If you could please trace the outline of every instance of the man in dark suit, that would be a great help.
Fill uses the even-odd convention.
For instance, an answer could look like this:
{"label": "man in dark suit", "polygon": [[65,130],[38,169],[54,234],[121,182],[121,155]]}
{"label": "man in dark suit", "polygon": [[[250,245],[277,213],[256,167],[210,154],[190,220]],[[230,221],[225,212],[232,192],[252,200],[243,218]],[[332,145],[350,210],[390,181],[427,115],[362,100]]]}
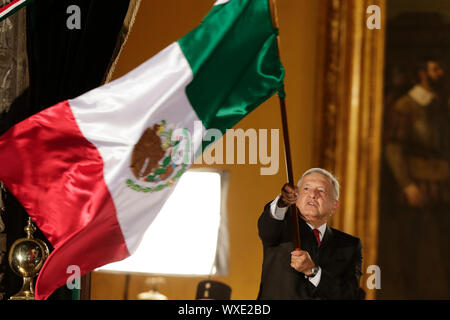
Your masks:
{"label": "man in dark suit", "polygon": [[[356,299],[361,298],[361,291],[359,285],[361,274],[362,248],[360,239],[327,226],[327,221],[339,206],[339,183],[328,171],[318,168],[312,168],[304,173],[296,188],[288,184],[284,185],[280,194],[277,198],[266,205],[263,212],[258,221],[259,235],[263,243],[264,255],[260,287],[258,299]],[[300,231],[301,250],[296,251],[292,242],[292,220],[288,213],[287,207],[296,203]]]}

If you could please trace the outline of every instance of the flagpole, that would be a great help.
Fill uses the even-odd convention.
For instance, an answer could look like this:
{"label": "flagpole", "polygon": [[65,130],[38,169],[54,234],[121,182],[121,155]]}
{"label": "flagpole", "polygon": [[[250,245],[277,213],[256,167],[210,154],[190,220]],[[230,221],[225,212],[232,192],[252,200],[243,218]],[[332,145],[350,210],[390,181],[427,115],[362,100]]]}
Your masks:
{"label": "flagpole", "polygon": [[[289,135],[287,118],[285,92],[283,85],[278,94],[281,113],[282,127],[284,140],[284,144],[286,167],[288,182],[290,185],[295,186],[294,182],[292,164]],[[299,223],[297,215],[297,209],[295,204],[289,207],[289,213],[291,217],[292,221],[293,229],[293,243],[296,251],[300,251],[301,246],[299,228]],[[270,8],[272,21],[273,25],[276,29],[279,29],[278,21],[278,17],[276,7],[276,0],[268,0]],[[280,37],[278,34],[277,38],[278,46],[278,51],[281,59],[280,48]]]}

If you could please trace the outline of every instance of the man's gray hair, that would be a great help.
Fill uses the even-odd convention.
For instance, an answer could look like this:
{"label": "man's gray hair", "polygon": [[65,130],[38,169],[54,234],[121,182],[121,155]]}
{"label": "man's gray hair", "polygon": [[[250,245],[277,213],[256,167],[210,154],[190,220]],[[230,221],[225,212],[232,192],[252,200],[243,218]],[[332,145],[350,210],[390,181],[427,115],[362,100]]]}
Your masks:
{"label": "man's gray hair", "polygon": [[330,179],[331,182],[333,187],[333,199],[335,200],[339,200],[340,185],[336,178],[329,172],[327,170],[320,168],[311,168],[305,172],[299,180],[296,186],[300,186],[304,177],[312,173],[319,173],[325,176]]}

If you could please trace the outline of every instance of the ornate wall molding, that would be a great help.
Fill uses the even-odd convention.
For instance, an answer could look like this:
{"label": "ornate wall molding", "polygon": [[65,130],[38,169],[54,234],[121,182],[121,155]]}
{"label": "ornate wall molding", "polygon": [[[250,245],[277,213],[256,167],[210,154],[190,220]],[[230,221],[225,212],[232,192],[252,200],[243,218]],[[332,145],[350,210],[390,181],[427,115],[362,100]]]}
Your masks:
{"label": "ornate wall molding", "polygon": [[[320,16],[321,36],[318,89],[318,110],[316,120],[316,140],[315,159],[319,166],[326,168],[335,173],[341,184],[343,190],[339,210],[333,217],[332,226],[359,237],[363,244],[363,277],[360,286],[365,290],[367,299],[375,299],[375,292],[366,288],[366,267],[377,263],[378,229],[378,197],[382,118],[382,98],[384,58],[385,18],[385,0],[326,0]],[[366,10],[369,5],[378,5],[381,10],[381,29],[367,29],[366,22],[368,16]]]}
{"label": "ornate wall molding", "polygon": [[[8,112],[12,102],[29,86],[28,70],[28,65],[26,43],[26,8],[23,8],[13,15],[0,22],[0,113]],[[8,1],[0,0],[0,5],[4,4]]]}

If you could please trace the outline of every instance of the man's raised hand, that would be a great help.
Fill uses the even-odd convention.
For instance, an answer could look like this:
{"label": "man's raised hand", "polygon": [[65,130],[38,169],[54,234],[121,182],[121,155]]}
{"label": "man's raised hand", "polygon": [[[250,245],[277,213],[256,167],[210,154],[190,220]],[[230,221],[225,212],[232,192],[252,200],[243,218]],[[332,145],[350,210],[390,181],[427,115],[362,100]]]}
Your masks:
{"label": "man's raised hand", "polygon": [[298,187],[295,187],[288,183],[285,183],[281,189],[281,195],[278,201],[277,206],[281,208],[284,207],[291,206],[289,205],[295,204],[298,198]]}

